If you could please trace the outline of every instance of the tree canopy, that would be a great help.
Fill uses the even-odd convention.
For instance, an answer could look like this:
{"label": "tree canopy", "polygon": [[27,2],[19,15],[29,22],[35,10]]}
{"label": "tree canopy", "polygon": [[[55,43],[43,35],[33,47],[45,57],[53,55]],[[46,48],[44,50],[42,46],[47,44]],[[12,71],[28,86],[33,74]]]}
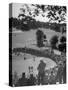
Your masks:
{"label": "tree canopy", "polygon": [[49,20],[49,22],[55,22],[59,23],[67,21],[66,20],[66,6],[60,6],[46,5],[41,5],[35,4],[27,5],[29,4],[25,4],[21,6],[23,7],[20,8],[22,14],[19,14],[19,16],[25,16],[23,15],[28,16],[35,18],[35,17],[40,15],[45,18],[45,13],[47,13],[47,16],[46,16]]}
{"label": "tree canopy", "polygon": [[57,48],[56,45],[58,42],[58,36],[56,35],[54,35],[51,39],[50,41],[52,49],[53,48]]}

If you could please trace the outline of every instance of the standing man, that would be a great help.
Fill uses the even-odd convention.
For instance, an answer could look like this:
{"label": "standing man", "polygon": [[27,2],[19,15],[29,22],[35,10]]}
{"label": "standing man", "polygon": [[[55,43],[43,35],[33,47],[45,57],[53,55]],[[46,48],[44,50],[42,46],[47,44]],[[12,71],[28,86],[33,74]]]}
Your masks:
{"label": "standing man", "polygon": [[39,65],[37,69],[38,69],[38,84],[43,84],[44,82],[45,70],[46,64],[42,61],[44,60],[41,60]]}

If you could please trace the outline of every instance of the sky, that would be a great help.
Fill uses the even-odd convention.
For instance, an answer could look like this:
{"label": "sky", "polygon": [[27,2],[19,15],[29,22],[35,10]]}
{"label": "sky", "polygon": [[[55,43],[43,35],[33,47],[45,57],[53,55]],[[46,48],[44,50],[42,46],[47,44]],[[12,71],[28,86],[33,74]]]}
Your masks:
{"label": "sky", "polygon": [[[13,3],[12,6],[12,16],[17,18],[20,13],[22,13],[20,9],[20,7],[21,9],[24,4],[20,3]],[[46,22],[48,21],[48,18],[46,17],[47,13],[45,13],[45,17],[43,17],[40,15],[35,17],[35,19],[39,21]],[[31,9],[33,9],[32,6]]]}
{"label": "sky", "polygon": [[12,16],[17,18],[20,12],[20,7],[21,9],[22,5],[21,3],[13,3],[12,6]]}

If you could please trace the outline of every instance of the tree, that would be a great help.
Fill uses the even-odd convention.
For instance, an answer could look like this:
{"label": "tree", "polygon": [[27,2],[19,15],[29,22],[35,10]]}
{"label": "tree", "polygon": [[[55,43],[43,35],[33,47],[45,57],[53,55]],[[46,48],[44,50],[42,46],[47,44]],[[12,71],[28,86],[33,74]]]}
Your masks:
{"label": "tree", "polygon": [[[56,23],[57,21],[59,23],[67,21],[66,20],[66,6],[60,6],[46,5],[32,4],[23,4],[20,9],[21,13],[19,14],[18,18],[12,18],[8,21],[10,22],[9,26],[11,31],[12,31],[11,28],[12,26],[16,28],[17,29],[21,29],[23,32],[23,30],[27,31],[31,29],[35,29],[39,27],[45,27],[49,28],[49,27],[50,26],[50,28],[51,28],[52,25],[51,23],[51,26],[50,25],[48,25],[46,25],[42,22],[39,22],[39,19],[38,22],[36,17],[40,16],[44,18],[45,19],[47,15],[47,19],[49,20],[49,24],[53,21],[54,22]],[[57,30],[55,31],[59,30],[59,26],[54,26],[56,25],[53,26],[54,28],[55,29]]]}
{"label": "tree", "polygon": [[[58,22],[56,23],[61,23],[66,21],[66,6],[57,6],[49,5],[45,5],[41,4],[43,5],[37,4],[23,4],[21,8],[20,9],[21,13],[19,14],[18,18],[22,20],[21,21],[20,26],[22,30],[27,30],[25,31],[32,29],[38,28],[39,27],[43,27],[43,24],[42,24],[36,20],[37,18],[36,17],[40,16],[44,18],[45,20],[46,16],[49,21],[49,23],[56,22],[54,23]],[[59,30],[60,32],[59,28],[60,30],[59,26],[52,26],[55,27],[56,31]]]}
{"label": "tree", "polygon": [[[23,14],[19,14],[18,18],[20,19],[21,23],[20,22],[21,28],[21,30],[25,31],[23,30],[27,31],[31,29],[33,29],[37,28],[37,23],[39,22],[35,22],[37,21],[32,17],[28,15]],[[20,18],[21,16],[21,20]]]}
{"label": "tree", "polygon": [[56,45],[58,42],[58,36],[56,35],[52,37],[50,41],[52,49],[53,48],[57,48]]}
{"label": "tree", "polygon": [[58,47],[59,51],[67,53],[66,52],[66,37],[64,36],[63,35],[60,39],[61,44],[58,45]]}
{"label": "tree", "polygon": [[43,38],[44,34],[41,30],[37,30],[36,34],[37,40],[37,45],[38,47],[42,47],[43,45]]}
{"label": "tree", "polygon": [[45,17],[44,12],[45,12],[47,8],[46,7],[48,6],[44,5],[32,4],[23,4],[21,8],[20,9],[24,15],[33,17],[34,19],[37,15],[38,17],[40,13],[43,17]]}
{"label": "tree", "polygon": [[64,36],[63,35],[60,39],[61,44],[62,43],[66,43],[66,37]]}
{"label": "tree", "polygon": [[55,23],[55,21],[59,23],[67,21],[66,20],[66,6],[54,6],[48,5],[47,9],[48,7],[48,13],[47,17],[49,18],[49,21],[54,21]]}
{"label": "tree", "polygon": [[58,47],[59,51],[66,53],[66,43],[61,43],[63,44],[59,44]]}

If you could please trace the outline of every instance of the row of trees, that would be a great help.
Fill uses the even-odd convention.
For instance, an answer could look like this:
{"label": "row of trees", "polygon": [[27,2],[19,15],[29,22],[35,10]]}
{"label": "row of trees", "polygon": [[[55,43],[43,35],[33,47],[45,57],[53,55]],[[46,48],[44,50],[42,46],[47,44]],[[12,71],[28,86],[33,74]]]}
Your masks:
{"label": "row of trees", "polygon": [[[60,38],[56,35],[54,35],[50,40],[50,42],[52,49],[60,49],[58,50],[66,52],[66,37],[64,36],[63,35],[60,39],[60,43],[57,48],[57,44],[59,40],[57,39]],[[46,35],[40,30],[39,29],[36,33],[37,39],[37,46],[39,47],[43,47],[44,46],[43,42],[46,41]]]}
{"label": "row of trees", "polygon": [[[30,4],[23,4],[20,9],[21,12],[18,16],[18,18],[12,18],[12,16],[9,20],[9,26],[10,28],[14,27],[18,29],[21,29],[22,31],[26,30],[26,31],[31,29],[35,29],[41,27],[49,28],[53,29],[57,31],[61,31],[59,29],[60,25],[63,21],[64,24],[66,20],[66,13],[67,9],[66,11],[66,6],[59,6],[45,5],[32,4],[28,5]],[[36,17],[37,17],[40,16],[44,18],[45,19],[47,17],[48,21],[47,23],[42,22],[38,20],[37,22]],[[47,13],[47,16],[46,15],[45,17],[45,13]]]}
{"label": "row of trees", "polygon": [[[60,32],[60,24],[55,23],[51,23],[45,22],[47,23],[43,22],[37,21],[31,17],[29,16],[23,16],[25,17],[21,19],[13,18],[9,18],[9,23],[10,33],[12,29],[12,27],[17,29],[17,30],[21,29],[19,30],[25,31],[29,31],[31,29],[44,28],[49,28],[58,32]],[[64,24],[61,24],[61,25],[66,27],[66,26],[65,22]]]}

